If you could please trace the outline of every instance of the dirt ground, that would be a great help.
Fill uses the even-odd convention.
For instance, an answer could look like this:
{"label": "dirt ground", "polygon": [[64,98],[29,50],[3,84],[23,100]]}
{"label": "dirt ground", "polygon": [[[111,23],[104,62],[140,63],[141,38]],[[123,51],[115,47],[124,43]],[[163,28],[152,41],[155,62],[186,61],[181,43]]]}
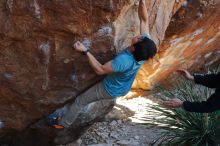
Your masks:
{"label": "dirt ground", "polygon": [[116,103],[117,103],[113,110],[108,114],[103,122],[99,122],[94,124],[76,143],[67,145],[68,146],[148,146],[157,145],[155,141],[160,137],[160,133],[165,131],[159,127],[152,125],[153,119],[159,116],[158,113],[154,112],[149,106],[155,103],[148,98],[142,97],[130,99],[118,99]]}

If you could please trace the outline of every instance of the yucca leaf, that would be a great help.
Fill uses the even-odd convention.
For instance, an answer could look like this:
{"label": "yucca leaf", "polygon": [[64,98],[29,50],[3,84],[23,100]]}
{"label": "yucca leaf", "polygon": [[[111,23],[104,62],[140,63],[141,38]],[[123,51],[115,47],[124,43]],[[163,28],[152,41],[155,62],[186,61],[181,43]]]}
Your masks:
{"label": "yucca leaf", "polygon": [[[157,115],[161,115],[154,119],[154,123],[167,131],[161,133],[161,137],[167,137],[165,141],[166,145],[173,146],[204,146],[206,145],[211,146],[215,145],[216,146],[220,143],[220,117],[215,113],[206,114],[200,113],[194,113],[188,112],[181,108],[177,109],[169,109],[162,107],[159,105],[151,105],[152,112],[156,111]],[[158,97],[163,100],[168,98],[172,98],[176,97],[182,100],[193,101],[200,101],[208,99],[213,92],[213,90],[199,86],[195,86],[192,82],[186,81],[179,81],[173,90],[169,91],[163,90],[162,89]]]}

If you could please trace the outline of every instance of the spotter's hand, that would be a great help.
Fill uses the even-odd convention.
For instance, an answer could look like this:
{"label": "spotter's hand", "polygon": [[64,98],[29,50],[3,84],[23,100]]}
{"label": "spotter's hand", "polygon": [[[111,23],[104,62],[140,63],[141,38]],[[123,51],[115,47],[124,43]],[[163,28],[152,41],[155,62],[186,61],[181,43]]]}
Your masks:
{"label": "spotter's hand", "polygon": [[175,98],[167,101],[165,101],[163,102],[162,105],[167,108],[177,108],[182,107],[183,103],[183,101],[179,100],[181,99]]}
{"label": "spotter's hand", "polygon": [[178,71],[177,69],[177,73],[178,73],[183,76],[187,79],[190,80],[194,80],[194,76],[191,75],[187,70],[183,69],[179,69]]}

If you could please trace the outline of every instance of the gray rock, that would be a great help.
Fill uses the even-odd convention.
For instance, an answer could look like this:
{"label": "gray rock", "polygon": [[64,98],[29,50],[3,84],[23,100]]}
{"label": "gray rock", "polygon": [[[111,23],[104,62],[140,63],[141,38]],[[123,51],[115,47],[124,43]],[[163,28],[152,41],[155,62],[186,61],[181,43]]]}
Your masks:
{"label": "gray rock", "polygon": [[90,146],[113,146],[113,144],[99,143],[101,144],[97,144],[87,145]]}
{"label": "gray rock", "polygon": [[122,141],[118,141],[117,144],[119,144],[121,146],[137,146],[140,144],[136,141],[132,140],[120,140]]}
{"label": "gray rock", "polygon": [[68,146],[81,146],[82,142],[81,138],[80,140],[79,138],[76,142],[65,145]]}
{"label": "gray rock", "polygon": [[115,120],[111,122],[110,125],[113,126],[117,125],[117,122]]}
{"label": "gray rock", "polygon": [[114,133],[112,133],[111,132],[110,137],[117,139],[118,139],[118,134]]}
{"label": "gray rock", "polygon": [[4,128],[4,124],[0,119],[0,129],[3,128]]}
{"label": "gray rock", "polygon": [[118,120],[117,122],[118,124],[122,124],[122,120]]}
{"label": "gray rock", "polygon": [[135,139],[138,140],[141,138],[139,136],[135,136]]}

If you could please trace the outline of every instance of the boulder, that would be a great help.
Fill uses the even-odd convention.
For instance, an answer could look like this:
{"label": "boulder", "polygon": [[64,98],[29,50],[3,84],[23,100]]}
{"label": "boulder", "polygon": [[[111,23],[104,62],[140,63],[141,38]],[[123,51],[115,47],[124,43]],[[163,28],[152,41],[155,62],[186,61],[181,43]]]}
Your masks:
{"label": "boulder", "polygon": [[[138,4],[138,0],[98,0],[94,1],[88,0],[27,0],[23,1],[19,0],[0,0],[0,7],[0,88],[0,143],[6,143],[9,141],[14,144],[19,145],[19,141],[21,146],[30,145],[47,145],[64,144],[75,140],[94,122],[101,119],[114,106],[114,101],[109,101],[101,105],[99,101],[88,106],[74,125],[78,125],[69,130],[57,131],[48,127],[45,122],[45,117],[56,109],[73,102],[76,97],[101,80],[104,76],[97,76],[89,65],[86,57],[72,49],[73,43],[80,39],[91,51],[98,60],[102,63],[112,59],[115,55],[130,44],[130,38],[139,33],[139,22],[137,12]],[[158,55],[144,64],[139,71],[136,79],[133,85],[133,89],[139,89],[150,90],[158,84],[166,79],[178,68],[188,68],[193,71],[205,66],[206,67],[214,63],[219,63],[220,53],[219,46],[220,48],[220,17],[219,0],[197,0],[193,1],[175,0],[147,0],[150,24],[150,33],[153,39],[159,48]],[[88,107],[92,107],[90,111],[86,110]]]}

